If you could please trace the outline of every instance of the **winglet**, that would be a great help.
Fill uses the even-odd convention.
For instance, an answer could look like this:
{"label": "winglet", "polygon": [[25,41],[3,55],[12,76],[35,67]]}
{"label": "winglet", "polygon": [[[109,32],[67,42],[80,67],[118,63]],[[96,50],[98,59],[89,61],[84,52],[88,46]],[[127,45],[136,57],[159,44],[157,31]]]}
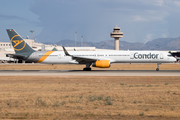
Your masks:
{"label": "winglet", "polygon": [[65,54],[67,56],[71,56],[67,51],[64,46],[62,46]]}

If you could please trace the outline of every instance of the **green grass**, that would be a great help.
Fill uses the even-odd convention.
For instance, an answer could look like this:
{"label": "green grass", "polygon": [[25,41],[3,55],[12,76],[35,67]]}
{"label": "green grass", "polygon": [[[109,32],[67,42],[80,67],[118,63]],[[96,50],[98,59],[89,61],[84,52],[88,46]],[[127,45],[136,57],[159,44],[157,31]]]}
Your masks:
{"label": "green grass", "polygon": [[138,114],[141,116],[144,116],[144,113],[143,112]]}
{"label": "green grass", "polygon": [[168,83],[165,83],[165,85],[168,85]]}

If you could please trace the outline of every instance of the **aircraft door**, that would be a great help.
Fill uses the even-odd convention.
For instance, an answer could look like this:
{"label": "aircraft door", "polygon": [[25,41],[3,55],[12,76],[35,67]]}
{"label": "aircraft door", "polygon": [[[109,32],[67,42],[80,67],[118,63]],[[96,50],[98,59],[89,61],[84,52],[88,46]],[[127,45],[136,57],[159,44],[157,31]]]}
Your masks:
{"label": "aircraft door", "polygon": [[61,59],[61,54],[58,54],[58,58]]}
{"label": "aircraft door", "polygon": [[35,59],[35,56],[37,56],[36,53],[33,53],[32,55],[32,59]]}
{"label": "aircraft door", "polygon": [[130,53],[130,59],[134,59],[134,53]]}
{"label": "aircraft door", "polygon": [[160,53],[160,59],[163,59],[163,53]]}

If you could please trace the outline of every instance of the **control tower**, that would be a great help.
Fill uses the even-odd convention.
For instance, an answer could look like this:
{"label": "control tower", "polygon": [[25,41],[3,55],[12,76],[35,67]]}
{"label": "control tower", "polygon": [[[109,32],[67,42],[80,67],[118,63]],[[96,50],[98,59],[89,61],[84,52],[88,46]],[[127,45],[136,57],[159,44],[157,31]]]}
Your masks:
{"label": "control tower", "polygon": [[111,35],[110,36],[114,38],[116,40],[114,42],[115,50],[119,50],[119,38],[122,38],[123,36],[123,32],[120,31],[120,27],[116,26],[117,27],[113,28],[113,32],[109,34]]}

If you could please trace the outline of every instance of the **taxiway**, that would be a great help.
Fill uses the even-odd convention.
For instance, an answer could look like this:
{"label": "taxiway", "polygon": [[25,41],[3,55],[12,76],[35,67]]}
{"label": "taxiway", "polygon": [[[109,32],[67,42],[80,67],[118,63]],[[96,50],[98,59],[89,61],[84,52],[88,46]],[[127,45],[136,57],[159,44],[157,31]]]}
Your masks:
{"label": "taxiway", "polygon": [[152,70],[95,70],[91,71],[73,70],[0,70],[0,76],[63,76],[61,75],[68,76],[180,76],[180,70],[162,70],[158,71]]}

